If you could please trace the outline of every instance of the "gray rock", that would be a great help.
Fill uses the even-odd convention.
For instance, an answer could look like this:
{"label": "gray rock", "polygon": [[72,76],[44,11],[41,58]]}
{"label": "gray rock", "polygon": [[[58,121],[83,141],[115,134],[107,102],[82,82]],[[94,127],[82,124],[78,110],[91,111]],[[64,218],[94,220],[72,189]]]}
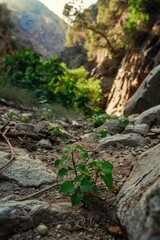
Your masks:
{"label": "gray rock", "polygon": [[149,130],[149,126],[146,124],[137,124],[135,125],[128,125],[125,129],[123,133],[123,134],[132,133],[136,133],[141,135],[145,137],[147,134]]}
{"label": "gray rock", "polygon": [[79,124],[77,121],[73,120],[72,120],[71,124],[73,129],[76,130],[84,127],[82,126],[84,125]]}
{"label": "gray rock", "polygon": [[82,134],[81,139],[86,139],[92,141],[95,139],[96,133],[87,133],[83,135]]}
{"label": "gray rock", "polygon": [[47,224],[51,223],[57,225],[59,222],[64,221],[69,221],[67,222],[79,220],[77,219],[81,217],[76,213],[74,213],[70,206],[63,204],[58,204],[58,203],[50,206],[45,202],[43,202],[35,200],[31,200],[29,201],[25,201],[21,202],[15,201],[10,201],[6,203],[1,203],[0,206],[0,227],[1,225],[0,238],[2,240],[6,240],[8,235],[21,233],[29,229],[36,227],[40,224],[42,223],[47,225]]}
{"label": "gray rock", "polygon": [[124,131],[125,127],[126,126],[122,125],[118,119],[110,119],[112,120],[107,120],[106,123],[101,126],[101,127],[103,126],[108,128],[108,130],[109,134],[114,135],[120,133],[122,133]]}
{"label": "gray rock", "polygon": [[159,104],[160,104],[160,90],[159,92],[160,86],[160,65],[156,66],[145,79],[140,86],[133,96],[130,98],[124,110],[124,113],[123,113],[125,117],[129,116],[131,114],[137,113],[141,113],[146,110]]}
{"label": "gray rock", "polygon": [[149,125],[151,128],[151,126],[160,124],[160,105],[158,105],[156,106],[151,108],[145,111],[141,114],[140,114],[135,123],[136,124],[140,124],[144,123]]}
{"label": "gray rock", "polygon": [[38,145],[46,149],[52,149],[52,144],[50,140],[48,139],[41,139],[38,143]]}
{"label": "gray rock", "polygon": [[118,211],[118,216],[122,225],[126,227],[127,232],[129,240],[156,240],[160,239],[160,163],[159,158],[160,148],[160,144],[150,150],[142,154],[133,169],[128,181],[124,184],[117,197],[118,205],[117,207]]}
{"label": "gray rock", "polygon": [[15,128],[15,129],[19,131],[34,132],[35,126],[35,125],[27,123],[18,123]]}
{"label": "gray rock", "polygon": [[37,123],[34,128],[34,131],[37,133],[41,132],[44,133],[45,131],[45,134],[48,130],[48,126],[52,125],[51,124],[50,122],[46,121],[40,121],[42,122]]}
{"label": "gray rock", "polygon": [[[16,182],[19,186],[28,187],[37,187],[41,185],[42,184],[50,183],[54,182],[56,178],[56,174],[54,173],[49,169],[48,169],[44,163],[38,159],[32,159],[27,155],[25,156],[17,156],[15,160],[2,172],[1,177],[10,180],[15,180]],[[6,153],[0,151],[0,165],[4,165],[8,160],[6,157]]]}
{"label": "gray rock", "polygon": [[109,136],[104,138],[99,141],[99,146],[105,147],[112,146],[116,145],[118,143],[128,146],[132,147],[143,146],[145,145],[145,138],[138,134],[134,133],[131,133],[127,134],[118,134],[113,136]]}

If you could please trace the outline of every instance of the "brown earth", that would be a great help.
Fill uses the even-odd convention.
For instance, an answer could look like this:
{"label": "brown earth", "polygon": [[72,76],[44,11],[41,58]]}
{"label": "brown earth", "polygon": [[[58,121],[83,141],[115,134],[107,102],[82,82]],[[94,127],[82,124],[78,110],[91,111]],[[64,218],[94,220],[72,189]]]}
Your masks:
{"label": "brown earth", "polygon": [[[12,135],[11,133],[14,127],[21,122],[21,116],[28,113],[30,117],[29,123],[36,124],[37,120],[33,116],[32,112],[27,112],[0,105],[0,151],[17,154],[21,154],[20,150],[27,152],[33,160],[37,158],[46,163],[49,169],[56,173],[56,171],[53,165],[54,161],[62,155],[62,148],[67,145],[74,143],[81,145],[89,152],[89,157],[88,161],[95,159],[100,159],[109,160],[113,165],[113,177],[114,183],[112,188],[110,191],[100,182],[97,183],[100,190],[100,197],[92,197],[93,204],[91,208],[87,209],[81,204],[72,208],[73,213],[78,213],[80,217],[78,221],[68,222],[60,222],[56,225],[51,223],[48,226],[48,233],[44,236],[39,235],[36,228],[18,235],[18,237],[11,236],[9,239],[25,240],[36,239],[42,239],[47,240],[60,239],[64,240],[89,239],[114,240],[127,239],[125,232],[116,216],[116,197],[119,191],[128,178],[133,167],[141,153],[156,145],[158,140],[155,134],[148,133],[146,147],[131,148],[126,146],[118,145],[114,147],[111,146],[105,149],[97,148],[98,143],[97,140],[91,141],[90,139],[85,140],[81,137],[89,130],[88,123],[82,119],[76,120],[81,126],[81,128],[74,130],[72,123],[69,121],[68,127],[65,130],[71,133],[76,139],[71,138],[64,142],[59,140],[52,142],[52,147],[49,149],[39,146],[38,143],[40,139],[37,133],[37,138],[30,134],[19,132],[19,134]],[[1,190],[0,195],[0,199],[11,199],[17,197],[17,199],[34,199],[46,202],[50,204],[61,203],[65,203],[66,207],[70,209],[69,196],[61,195],[58,190],[61,179],[57,178],[56,182],[57,186],[31,197],[30,194],[34,194],[45,188],[49,187],[49,185],[44,185],[37,188],[26,188],[22,187],[18,190],[11,189],[9,190]],[[9,112],[15,112],[15,115],[9,117]],[[5,133],[7,126],[10,130]],[[9,164],[14,164],[15,159]],[[54,122],[54,118],[53,120],[49,122]],[[2,171],[0,165],[0,172]],[[1,182],[5,181],[3,178]]]}

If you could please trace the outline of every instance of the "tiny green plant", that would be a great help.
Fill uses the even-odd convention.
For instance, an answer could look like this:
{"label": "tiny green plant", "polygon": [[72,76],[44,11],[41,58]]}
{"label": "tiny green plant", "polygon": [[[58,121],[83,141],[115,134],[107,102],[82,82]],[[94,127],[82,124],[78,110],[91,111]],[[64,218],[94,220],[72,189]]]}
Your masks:
{"label": "tiny green plant", "polygon": [[95,127],[99,127],[100,126],[106,122],[106,120],[117,119],[119,118],[116,116],[111,116],[107,114],[99,114],[101,115],[92,116],[94,117],[90,118],[90,121],[93,122],[93,123]]}
{"label": "tiny green plant", "polygon": [[120,124],[124,126],[125,128],[129,123],[129,119],[127,118],[123,118],[119,119]]}
{"label": "tiny green plant", "polygon": [[103,138],[107,136],[108,132],[108,130],[107,126],[103,126],[103,125],[99,127],[99,133],[101,138]]}
{"label": "tiny green plant", "polygon": [[13,111],[8,111],[10,112],[6,112],[8,113],[6,114],[8,119],[13,119],[13,117],[17,114]]}
{"label": "tiny green plant", "polygon": [[49,134],[54,137],[59,138],[61,139],[59,140],[65,140],[65,137],[63,133],[62,132],[63,129],[62,126],[56,123],[53,123],[47,127]]}
{"label": "tiny green plant", "polygon": [[79,203],[83,203],[85,207],[91,206],[91,196],[95,195],[98,196],[99,192],[97,185],[98,180],[100,180],[111,190],[113,182],[112,176],[112,172],[113,166],[109,161],[107,161],[101,159],[90,161],[86,161],[89,157],[88,153],[82,146],[76,145],[71,145],[63,148],[63,152],[67,154],[63,156],[55,161],[54,167],[58,169],[58,176],[61,177],[67,176],[70,172],[71,177],[67,177],[70,178],[63,182],[60,186],[59,192],[63,194],[71,194],[71,202],[73,206]]}
{"label": "tiny green plant", "polygon": [[21,121],[24,123],[29,123],[30,120],[29,117],[30,116],[24,115],[21,116]]}

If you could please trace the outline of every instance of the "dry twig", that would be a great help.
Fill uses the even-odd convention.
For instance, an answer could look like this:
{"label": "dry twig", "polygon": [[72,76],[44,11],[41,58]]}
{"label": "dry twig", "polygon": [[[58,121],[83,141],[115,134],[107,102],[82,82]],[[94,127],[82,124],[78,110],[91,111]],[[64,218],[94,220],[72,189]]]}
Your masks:
{"label": "dry twig", "polygon": [[3,137],[6,141],[9,147],[11,155],[10,160],[4,165],[0,168],[0,172],[5,168],[15,159],[15,155],[12,147],[10,142],[6,136],[7,132],[10,131],[10,128],[7,127],[3,133],[2,135]]}
{"label": "dry twig", "polygon": [[55,183],[57,184],[53,184],[48,187],[37,192],[24,197],[16,200],[17,201],[24,201],[39,194],[43,193],[48,190],[52,188],[60,185],[62,183]]}

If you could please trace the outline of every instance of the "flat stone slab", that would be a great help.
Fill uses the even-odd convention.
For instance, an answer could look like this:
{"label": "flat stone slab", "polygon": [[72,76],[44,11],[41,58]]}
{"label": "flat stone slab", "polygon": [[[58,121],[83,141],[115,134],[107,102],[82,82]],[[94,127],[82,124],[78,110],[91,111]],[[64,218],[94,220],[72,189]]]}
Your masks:
{"label": "flat stone slab", "polygon": [[56,225],[60,222],[71,221],[77,221],[80,217],[77,212],[73,212],[73,210],[69,204],[65,204],[65,203],[49,205],[45,202],[34,200],[19,202],[18,201],[14,201],[4,202],[0,203],[0,227],[1,225],[0,238],[2,240],[6,240],[9,234],[10,235],[24,232],[37,226],[41,223],[46,224],[46,225],[51,223]]}
{"label": "flat stone slab", "polygon": [[98,146],[104,147],[113,146],[117,144],[118,143],[128,146],[133,147],[144,146],[145,144],[145,138],[142,136],[138,134],[134,133],[131,133],[127,134],[118,134],[113,136],[109,136],[104,138],[99,141],[99,145]]}
{"label": "flat stone slab", "polygon": [[136,133],[141,135],[145,137],[147,134],[149,130],[149,126],[146,124],[137,124],[135,125],[128,125],[125,129],[123,133],[123,134],[132,133]]}
{"label": "flat stone slab", "polygon": [[[53,183],[57,177],[56,174],[49,169],[47,167],[41,160],[37,159],[33,159],[31,158],[27,155],[23,156],[17,156],[15,160],[5,169],[3,171],[1,174],[2,177],[9,180],[15,180],[18,185],[24,187],[37,187],[43,184],[46,184]],[[8,162],[9,161],[7,157],[8,154],[0,151],[0,166],[2,166]]]}
{"label": "flat stone slab", "polygon": [[158,145],[146,152],[141,155],[138,161],[134,166],[128,181],[126,181],[122,188],[117,196],[117,200],[118,204],[117,208],[118,212],[118,216],[122,225],[125,226],[128,235],[127,239],[132,240],[156,240],[160,239],[160,156],[160,143]]}

